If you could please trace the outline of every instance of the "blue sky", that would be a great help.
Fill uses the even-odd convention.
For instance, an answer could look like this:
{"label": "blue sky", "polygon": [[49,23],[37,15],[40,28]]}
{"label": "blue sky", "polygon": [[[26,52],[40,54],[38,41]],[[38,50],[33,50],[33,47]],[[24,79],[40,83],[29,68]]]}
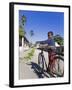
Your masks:
{"label": "blue sky", "polygon": [[[24,28],[26,32],[26,36],[28,40],[34,43],[37,41],[42,41],[47,39],[47,32],[52,31],[53,31],[54,35],[58,34],[62,36],[63,38],[64,36],[64,13],[62,12],[50,12],[36,11],[29,11],[19,10],[19,20],[23,14],[24,15],[26,16],[27,20],[25,24]],[[33,30],[34,32],[34,36],[30,37],[30,30]]]}

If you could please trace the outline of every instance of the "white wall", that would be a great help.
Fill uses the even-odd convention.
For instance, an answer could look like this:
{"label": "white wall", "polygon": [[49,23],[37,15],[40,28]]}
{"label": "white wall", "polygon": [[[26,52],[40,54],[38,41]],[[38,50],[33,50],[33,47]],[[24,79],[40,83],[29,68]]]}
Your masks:
{"label": "white wall", "polygon": [[[0,90],[4,89],[4,90],[8,89],[6,90],[12,89],[8,87],[8,83],[9,73],[9,2],[11,1],[20,2],[18,1],[22,2],[20,1],[25,2],[30,2],[31,3],[32,2],[41,3],[56,4],[70,4],[71,6],[72,7],[71,3],[72,5],[72,0],[0,0]],[[25,90],[24,89],[28,90],[33,89],[38,90],[36,89],[47,90],[55,90],[53,89],[58,90],[63,90],[61,89],[67,90],[71,90],[72,86],[72,85],[60,85],[62,86],[57,85],[55,86],[51,86],[39,87],[31,88],[33,87],[29,88],[31,87],[27,88],[19,88],[19,90],[21,89]],[[72,69],[72,64],[71,67]]]}

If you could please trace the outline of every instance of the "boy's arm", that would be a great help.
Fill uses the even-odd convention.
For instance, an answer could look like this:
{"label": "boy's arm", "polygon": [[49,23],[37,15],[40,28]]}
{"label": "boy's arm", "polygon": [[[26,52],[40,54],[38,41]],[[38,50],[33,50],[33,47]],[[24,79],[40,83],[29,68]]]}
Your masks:
{"label": "boy's arm", "polygon": [[47,42],[49,41],[47,40],[43,41],[39,41],[35,42],[38,44],[38,43],[43,44],[49,44]]}

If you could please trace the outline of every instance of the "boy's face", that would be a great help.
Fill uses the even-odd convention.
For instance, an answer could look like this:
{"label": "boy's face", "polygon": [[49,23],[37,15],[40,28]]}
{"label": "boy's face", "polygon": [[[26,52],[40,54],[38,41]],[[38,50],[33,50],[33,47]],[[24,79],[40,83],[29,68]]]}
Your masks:
{"label": "boy's face", "polygon": [[50,33],[48,35],[49,40],[50,39],[54,36]]}

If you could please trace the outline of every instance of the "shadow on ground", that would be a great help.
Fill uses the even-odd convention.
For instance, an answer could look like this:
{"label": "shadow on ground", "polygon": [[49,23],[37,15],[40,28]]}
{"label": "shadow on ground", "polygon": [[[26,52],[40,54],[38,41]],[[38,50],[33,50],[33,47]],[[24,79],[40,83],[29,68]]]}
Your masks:
{"label": "shadow on ground", "polygon": [[42,69],[38,64],[34,62],[29,62],[31,63],[27,63],[27,65],[31,65],[31,67],[34,71],[34,73],[36,73],[39,79],[40,78],[46,78],[44,77],[48,78],[53,75],[50,75],[50,73],[45,71],[46,70],[42,70]]}

